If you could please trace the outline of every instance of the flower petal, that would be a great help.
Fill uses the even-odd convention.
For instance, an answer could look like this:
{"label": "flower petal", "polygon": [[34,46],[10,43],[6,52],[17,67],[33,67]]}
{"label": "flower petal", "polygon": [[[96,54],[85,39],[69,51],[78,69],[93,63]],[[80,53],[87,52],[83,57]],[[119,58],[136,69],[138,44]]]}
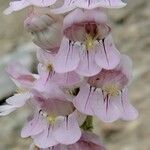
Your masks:
{"label": "flower petal", "polygon": [[21,0],[19,1],[14,1],[9,3],[9,7],[4,11],[4,14],[8,15],[15,11],[18,11],[25,8],[26,6],[27,8],[30,4],[29,1],[25,0]]}
{"label": "flower petal", "polygon": [[89,51],[86,51],[80,55],[80,62],[76,70],[76,72],[80,75],[85,76],[89,77],[87,76],[92,76],[98,74],[101,70],[102,68],[97,65],[95,61],[95,51],[93,50]]}
{"label": "flower petal", "polygon": [[9,7],[4,11],[4,14],[8,15],[15,11],[18,11],[27,7],[31,5],[41,7],[46,7],[52,5],[57,1],[55,0],[17,0],[13,1],[9,3]]}
{"label": "flower petal", "polygon": [[34,74],[30,73],[21,63],[17,62],[12,62],[14,63],[9,64],[6,69],[7,73],[11,76],[12,80],[14,81],[16,85],[20,87],[20,86],[23,87],[31,87],[34,81],[35,81],[35,77]]}
{"label": "flower petal", "polygon": [[94,111],[95,107],[94,109],[95,102],[94,101],[98,99],[99,96],[97,92],[93,92],[95,91],[89,86],[90,85],[84,84],[82,86],[81,84],[80,90],[78,94],[75,98],[73,102],[74,105],[78,111],[84,114],[91,115],[93,116],[94,114],[95,116]]}
{"label": "flower petal", "polygon": [[69,86],[76,85],[81,82],[82,79],[80,77],[77,73],[72,71],[73,72],[64,73],[58,74],[60,73],[55,73],[53,77],[52,76],[51,81],[61,86]]}
{"label": "flower petal", "polygon": [[48,65],[53,63],[54,59],[54,55],[53,54],[52,55],[50,51],[46,51],[46,50],[39,49],[37,52],[37,58],[39,62],[45,65]]}
{"label": "flower petal", "polygon": [[76,0],[65,0],[64,3],[65,4],[61,7],[51,10],[53,13],[59,14],[68,12],[76,8],[74,4]]}
{"label": "flower petal", "polygon": [[36,116],[24,126],[21,132],[21,137],[25,138],[31,136],[36,135],[40,133],[44,130],[45,125],[43,121],[39,115]]}
{"label": "flower petal", "polygon": [[32,137],[36,146],[38,146],[40,148],[46,148],[54,146],[58,144],[58,143],[55,139],[53,133],[53,126],[52,126],[48,124],[47,125],[43,131],[43,132],[40,133],[40,134],[33,136]]}
{"label": "flower petal", "polygon": [[46,83],[42,81],[44,80],[38,79],[40,80],[37,80],[34,87],[31,92],[36,96],[37,96],[48,99],[54,98],[63,99],[65,101],[66,96],[65,95],[58,85],[53,82],[48,82],[45,84]]}
{"label": "flower petal", "polygon": [[102,92],[95,89],[87,85],[83,85],[80,87],[80,91],[79,93],[75,98],[73,103],[77,110],[81,111],[80,112],[88,115],[97,116],[97,117],[105,122],[112,122],[118,119],[119,119],[120,115],[120,111],[119,110],[113,102],[114,101],[115,101],[116,96],[115,98],[111,97],[105,97]]}
{"label": "flower petal", "polygon": [[77,6],[78,7],[86,9],[93,9],[98,7],[109,8],[121,8],[127,5],[125,4],[127,3],[124,3],[120,0],[89,0],[91,1],[87,0],[77,0],[76,4]]}
{"label": "flower petal", "polygon": [[130,83],[132,79],[132,69],[133,71],[132,65],[132,61],[130,57],[126,55],[121,55],[121,59],[119,64],[116,68],[116,70],[121,70],[123,74],[124,73],[125,74],[129,81]]}
{"label": "flower petal", "polygon": [[14,106],[15,107],[21,107],[25,104],[27,100],[31,98],[33,96],[31,94],[27,92],[28,93],[16,94],[13,96],[7,99],[6,102],[10,105]]}
{"label": "flower petal", "polygon": [[54,68],[57,73],[64,73],[72,71],[76,69],[79,63],[79,49],[73,44],[69,42],[69,40],[64,37],[62,42],[60,46],[60,49],[57,55],[56,56],[54,63]]}
{"label": "flower petal", "polygon": [[42,7],[46,7],[54,4],[57,0],[30,0],[33,5]]}
{"label": "flower petal", "polygon": [[9,105],[5,104],[7,105],[4,105],[0,106],[0,116],[5,116],[16,110],[17,108],[13,106]]}
{"label": "flower petal", "polygon": [[100,119],[105,122],[113,122],[117,120],[117,118],[118,120],[120,116],[120,112],[119,110],[114,103],[115,100],[116,102],[116,99],[120,98],[116,96],[116,97],[104,95],[102,92],[99,92],[100,95],[98,100],[97,101],[97,106],[95,102],[95,106],[94,111],[96,116]]}
{"label": "flower petal", "polygon": [[129,121],[127,120],[131,121],[129,120],[135,120],[138,116],[139,115],[137,110],[129,103],[128,98],[129,100],[128,95],[128,91],[126,87],[122,92],[121,98],[116,102],[117,107],[118,107],[121,112],[121,119]]}
{"label": "flower petal", "polygon": [[103,141],[101,141],[99,136],[91,132],[85,132],[82,134],[81,141],[87,142],[91,142],[90,143],[101,147],[101,149],[99,150],[105,150],[105,149],[102,144],[101,142]]}
{"label": "flower petal", "polygon": [[73,113],[67,117],[63,117],[61,116],[57,118],[54,128],[54,135],[57,141],[58,141],[62,144],[63,144],[67,145],[76,143],[79,139],[80,139],[81,135],[80,127],[79,127],[76,115],[76,113]]}
{"label": "flower petal", "polygon": [[9,64],[6,69],[6,70],[9,74],[11,76],[14,78],[17,78],[22,75],[32,75],[21,63],[17,62],[12,62],[14,63]]}
{"label": "flower petal", "polygon": [[120,54],[118,50],[116,48],[114,44],[111,36],[109,35],[108,37],[101,41],[103,42],[99,43],[100,44],[96,46],[97,52],[95,56],[95,60],[98,65],[103,68],[109,70],[109,69],[113,69],[119,64],[120,60]]}

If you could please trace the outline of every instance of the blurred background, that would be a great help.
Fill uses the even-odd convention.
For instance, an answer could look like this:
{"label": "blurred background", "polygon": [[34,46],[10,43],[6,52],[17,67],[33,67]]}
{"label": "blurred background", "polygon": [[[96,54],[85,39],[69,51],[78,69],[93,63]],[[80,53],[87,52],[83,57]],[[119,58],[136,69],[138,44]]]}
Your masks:
{"label": "blurred background", "polygon": [[[134,79],[132,84],[130,88],[130,99],[140,113],[138,120],[131,122],[118,121],[112,124],[105,124],[96,120],[94,124],[95,126],[94,131],[101,136],[103,140],[106,145],[108,150],[150,150],[150,117],[149,119],[150,111],[150,0],[128,0],[128,4],[125,8],[118,10],[114,10],[108,11],[109,17],[113,30],[113,36],[116,44],[119,50],[124,53],[129,55],[133,60],[134,69],[133,71],[134,75]],[[8,0],[0,0],[0,104],[4,103],[6,98],[13,94],[15,91],[15,86],[10,80],[5,72],[5,66],[12,61],[19,61],[32,71],[34,69],[36,62],[35,52],[37,48],[34,44],[32,44],[30,35],[24,30],[23,25],[23,21],[25,17],[25,11],[13,14],[9,16],[5,16],[2,12],[8,5]],[[0,118],[0,150],[28,150],[29,144],[31,143],[30,139],[20,139],[20,133],[21,129],[26,120],[27,115],[28,115],[26,110],[22,109],[6,117]]]}

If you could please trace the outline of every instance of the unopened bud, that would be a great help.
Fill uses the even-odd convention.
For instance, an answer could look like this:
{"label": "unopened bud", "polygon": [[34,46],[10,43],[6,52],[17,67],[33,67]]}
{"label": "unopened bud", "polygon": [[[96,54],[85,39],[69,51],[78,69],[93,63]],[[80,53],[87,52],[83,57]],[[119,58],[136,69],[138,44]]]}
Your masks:
{"label": "unopened bud", "polygon": [[24,25],[25,23],[25,28],[30,32],[32,33],[33,38],[33,42],[37,45],[43,49],[49,50],[52,51],[56,49],[57,48],[59,48],[61,40],[62,40],[62,21],[56,18],[57,19],[50,17],[52,16],[47,15],[43,15],[41,16],[33,16],[26,19]]}
{"label": "unopened bud", "polygon": [[41,16],[31,16],[26,19],[24,23],[25,29],[30,32],[38,32],[43,30],[47,28],[47,26],[50,26],[53,22],[52,18],[51,18],[47,15],[43,15]]}

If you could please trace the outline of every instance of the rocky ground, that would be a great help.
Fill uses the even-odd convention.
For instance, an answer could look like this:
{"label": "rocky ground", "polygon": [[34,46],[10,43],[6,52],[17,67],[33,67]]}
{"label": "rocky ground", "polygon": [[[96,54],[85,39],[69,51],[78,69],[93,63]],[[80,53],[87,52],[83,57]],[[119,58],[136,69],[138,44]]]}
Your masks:
{"label": "rocky ground", "polygon": [[[132,102],[138,109],[140,113],[139,119],[135,121],[131,122],[126,122],[118,121],[112,124],[105,124],[96,120],[95,123],[95,127],[94,131],[102,135],[104,142],[107,146],[108,150],[150,150],[150,121],[149,117],[150,111],[150,66],[149,68],[150,60],[150,49],[149,51],[150,43],[150,0],[135,0],[137,1],[130,0],[127,7],[123,9],[110,11],[108,13],[110,17],[110,22],[113,28],[113,35],[116,43],[119,49],[124,53],[129,55],[133,59],[134,65],[134,78],[133,83],[130,89],[130,98]],[[33,64],[33,57],[29,57],[29,51],[31,46],[29,43],[30,39],[23,29],[22,25],[22,21],[24,17],[24,13],[19,14],[17,13],[8,17],[2,15],[2,11],[7,5],[7,0],[1,0],[0,5],[0,17],[1,21],[0,26],[0,43],[1,47],[0,54],[0,71],[1,73],[0,84],[1,91],[5,91],[7,90],[12,91],[14,87],[7,81],[8,87],[5,83],[5,90],[4,89],[4,67],[10,60],[18,58],[24,59],[25,64],[31,68],[33,67],[28,64]],[[0,118],[0,150],[27,150],[30,142],[29,138],[25,140],[19,137],[21,128],[24,122],[27,115],[26,108],[15,113],[10,116],[4,118]],[[3,99],[6,95],[3,94],[4,92],[0,92],[0,98]],[[22,47],[22,52],[19,51],[21,45],[26,45]],[[25,54],[24,51],[28,51]]]}

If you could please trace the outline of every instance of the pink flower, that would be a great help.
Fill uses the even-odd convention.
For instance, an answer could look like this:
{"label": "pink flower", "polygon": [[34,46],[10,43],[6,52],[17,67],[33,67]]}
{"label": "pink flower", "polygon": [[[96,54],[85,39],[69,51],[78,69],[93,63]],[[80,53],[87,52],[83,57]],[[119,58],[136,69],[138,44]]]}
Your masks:
{"label": "pink flower", "polygon": [[14,81],[18,88],[17,91],[18,93],[11,97],[6,100],[6,104],[2,106],[0,106],[0,116],[4,116],[7,115],[12,112],[21,107],[25,104],[27,100],[31,99],[33,96],[31,92],[30,91],[34,84],[36,79],[39,77],[35,75],[30,73],[30,72],[19,63],[12,63],[7,67],[7,71],[13,81]]}
{"label": "pink flower", "polygon": [[63,73],[59,73],[55,72],[53,65],[54,63],[55,58],[55,54],[51,54],[50,52],[42,50],[39,50],[37,53],[37,57],[40,63],[39,62],[38,68],[38,72],[40,77],[38,82],[39,82],[44,85],[46,86],[46,84],[51,84],[51,82],[52,82],[60,86],[70,86],[79,84],[81,81],[81,80],[80,76],[76,73],[72,71],[73,72]]}
{"label": "pink flower", "polygon": [[108,35],[110,31],[110,27],[107,24],[107,18],[105,14],[100,10],[94,9],[96,10],[85,10],[77,9],[65,17],[64,22],[64,37],[60,46],[60,48],[56,56],[56,58],[54,64],[55,71],[59,73],[64,73],[72,71],[74,71],[83,76],[91,76],[95,75],[100,72],[102,68],[107,69],[112,69],[117,66],[120,60],[120,54],[116,48],[110,35]]}
{"label": "pink flower", "polygon": [[47,99],[43,99],[43,98],[39,96],[35,97],[35,104],[37,108],[35,111],[33,118],[26,124],[21,133],[21,136],[25,138],[31,136],[34,141],[35,145],[36,145],[41,148],[46,148],[54,146],[58,144],[63,144],[67,145],[75,143],[80,139],[81,135],[80,127],[79,126],[84,122],[85,118],[85,116],[81,114],[76,110],[71,102],[67,101],[66,100],[64,96],[62,95],[61,99],[59,99],[55,97]]}
{"label": "pink flower", "polygon": [[12,12],[21,10],[29,6],[43,7],[47,7],[52,5],[56,3],[55,2],[58,0],[15,0],[9,3],[9,7],[3,12],[6,14],[11,14]]}
{"label": "pink flower", "polygon": [[[53,147],[52,147],[45,149],[38,149],[41,150],[105,150],[105,149],[100,140],[99,141],[99,137],[93,133],[88,132],[84,132],[82,135],[82,136],[79,141],[74,144],[70,145],[64,145],[60,144]],[[30,148],[30,150],[35,150],[33,149],[34,147],[34,145],[33,145]]]}
{"label": "pink flower", "polygon": [[[12,63],[7,67],[7,71],[10,75],[12,79],[16,84],[19,88],[18,90],[20,93],[13,96],[6,100],[6,104],[0,107],[0,116],[4,116],[21,107],[24,106],[27,100],[31,100],[28,103],[32,108],[35,111],[34,116],[30,117],[30,121],[27,124],[22,131],[22,137],[26,137],[31,136],[36,144],[37,145],[42,148],[46,148],[60,143],[65,144],[72,144],[79,140],[81,136],[80,125],[82,125],[86,117],[87,116],[83,115],[76,110],[71,102],[67,98],[64,93],[60,90],[58,86],[54,83],[47,84],[47,86],[43,86],[43,84],[40,80],[39,75],[32,74],[27,70],[19,63]],[[48,94],[46,98],[44,97],[46,92]]]}
{"label": "pink flower", "polygon": [[65,0],[64,3],[65,4],[61,7],[53,10],[53,12],[58,13],[65,13],[70,11],[76,8],[90,9],[99,8],[97,7],[104,8],[121,8],[127,5],[125,4],[127,3],[125,3],[120,0]]}
{"label": "pink flower", "polygon": [[123,55],[120,63],[115,69],[111,70],[103,70],[98,74],[92,77],[88,78],[87,79],[87,83],[83,84],[80,88],[80,92],[79,93],[74,100],[74,104],[77,109],[81,112],[89,115],[96,116],[102,120],[106,122],[112,122],[120,118],[124,120],[132,120],[137,118],[138,114],[138,113],[134,107],[128,102],[128,92],[127,87],[131,80],[131,71],[132,65],[131,61],[128,56]]}
{"label": "pink flower", "polygon": [[54,53],[56,53],[59,48],[62,38],[62,19],[64,19],[60,16],[49,13],[50,14],[44,15],[34,15],[36,14],[31,15],[25,20],[24,25],[27,31],[31,32],[32,33],[33,41],[34,43],[43,49],[48,50]]}

